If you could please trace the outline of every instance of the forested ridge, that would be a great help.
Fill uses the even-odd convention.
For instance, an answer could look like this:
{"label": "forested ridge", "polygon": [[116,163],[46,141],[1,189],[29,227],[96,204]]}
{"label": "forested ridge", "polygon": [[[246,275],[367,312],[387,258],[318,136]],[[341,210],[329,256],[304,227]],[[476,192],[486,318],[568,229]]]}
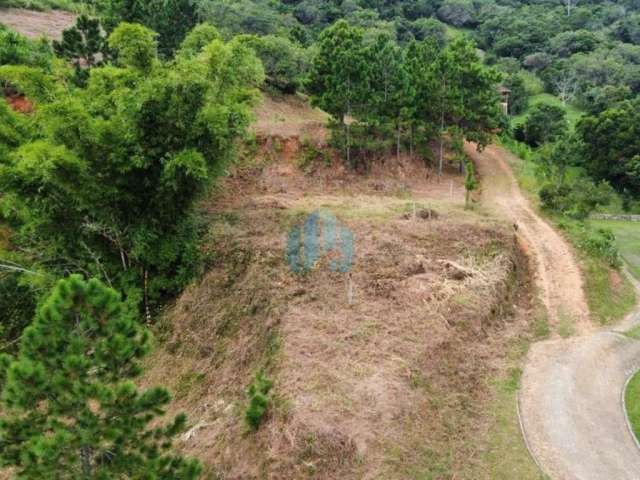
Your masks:
{"label": "forested ridge", "polygon": [[[480,149],[498,140],[531,156],[540,182],[540,205],[580,230],[585,248],[614,267],[620,264],[610,231],[591,231],[581,223],[593,211],[618,200],[626,212],[640,209],[640,2],[419,0],[415,1],[107,0],[61,3],[47,1],[36,5],[73,8],[81,15],[59,40],[28,39],[0,24],[0,90],[8,100],[0,102],[0,336],[3,418],[0,422],[0,465],[14,468],[23,478],[49,478],[62,468],[72,472],[68,478],[114,478],[127,472],[133,478],[198,478],[200,462],[172,453],[172,440],[186,427],[181,415],[166,427],[154,422],[171,400],[162,387],[139,391],[131,382],[143,372],[139,362],[151,349],[150,331],[163,308],[219,259],[204,246],[213,240],[199,205],[238,157],[239,150],[252,140],[248,130],[259,95],[300,95],[329,115],[329,148],[359,175],[389,157],[419,158],[438,175],[452,167],[464,174],[467,207],[478,184],[473,165],[463,152],[466,141]],[[249,390],[250,404],[245,416],[249,430],[258,430],[265,414],[271,382],[259,374]],[[23,6],[20,0],[0,0],[0,6]],[[580,114],[569,122],[569,108]],[[554,101],[538,102],[546,93]]]}

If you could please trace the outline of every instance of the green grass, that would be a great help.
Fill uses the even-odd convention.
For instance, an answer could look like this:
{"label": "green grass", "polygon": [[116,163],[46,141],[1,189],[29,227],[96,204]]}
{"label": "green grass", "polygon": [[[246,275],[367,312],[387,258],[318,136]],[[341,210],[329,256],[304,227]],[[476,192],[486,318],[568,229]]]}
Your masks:
{"label": "green grass", "polygon": [[623,318],[634,306],[636,302],[635,291],[628,279],[620,273],[618,286],[612,285],[609,268],[604,261],[580,254],[584,273],[584,287],[592,317],[601,324],[608,324]]}
{"label": "green grass", "polygon": [[623,260],[627,263],[632,274],[638,279],[640,279],[640,222],[605,220],[593,220],[590,222],[594,225],[612,230],[616,237],[616,242]]}
{"label": "green grass", "polygon": [[623,333],[628,337],[636,340],[640,340],[640,326],[636,326],[627,332]]}
{"label": "green grass", "polygon": [[[563,106],[561,101],[556,97],[547,93],[540,93],[530,97],[528,108],[529,109],[538,104],[545,104],[558,106],[565,109],[567,116],[567,120],[571,129],[574,129],[577,122],[582,115],[582,111],[572,105],[568,104]],[[515,126],[524,123],[527,117],[527,110],[525,112],[512,118],[512,125]]]}
{"label": "green grass", "polygon": [[544,84],[537,75],[531,72],[525,70],[521,70],[518,74],[523,79],[525,88],[528,93],[532,96],[537,95],[544,93]]}
{"label": "green grass", "polygon": [[637,372],[630,381],[625,392],[625,402],[627,410],[627,414],[633,431],[636,437],[640,440],[640,372]]}

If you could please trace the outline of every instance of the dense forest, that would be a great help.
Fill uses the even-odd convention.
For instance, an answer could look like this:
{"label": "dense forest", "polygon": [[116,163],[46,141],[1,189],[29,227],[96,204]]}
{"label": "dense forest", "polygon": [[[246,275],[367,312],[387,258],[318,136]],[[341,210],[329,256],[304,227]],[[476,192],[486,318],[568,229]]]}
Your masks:
{"label": "dense forest", "polygon": [[[441,173],[446,164],[445,150],[453,152],[453,167],[467,173],[466,189],[477,188],[472,166],[463,154],[464,141],[476,142],[480,149],[500,137],[515,148],[530,148],[544,183],[539,195],[543,207],[578,221],[616,197],[629,212],[640,209],[640,6],[639,2],[420,0],[416,1],[332,0],[99,0],[95,2],[41,5],[73,8],[83,14],[59,41],[30,40],[0,25],[0,87],[6,96],[26,97],[33,108],[27,116],[0,102],[0,176],[1,254],[0,296],[3,402],[13,415],[0,422],[0,432],[13,446],[0,450],[0,463],[18,469],[23,478],[50,478],[55,469],[82,469],[85,478],[115,478],[123,472],[139,471],[137,478],[197,478],[199,463],[170,453],[171,440],[185,426],[183,416],[164,428],[152,422],[170,400],[163,388],[139,392],[130,381],[141,373],[140,360],[151,348],[148,328],[159,309],[202,273],[211,260],[201,246],[205,231],[197,203],[231,162],[246,135],[260,90],[278,94],[301,94],[330,115],[331,145],[355,171],[366,172],[373,161],[409,153]],[[106,407],[97,414],[79,400],[98,399]],[[508,111],[502,110],[499,85],[508,90]],[[0,0],[0,6],[23,5],[20,1]],[[113,417],[130,419],[114,425],[107,422]],[[532,101],[547,94],[554,102]],[[577,110],[579,118],[569,119],[566,112]],[[606,233],[597,248],[608,248]],[[69,417],[82,427],[69,428]]]}

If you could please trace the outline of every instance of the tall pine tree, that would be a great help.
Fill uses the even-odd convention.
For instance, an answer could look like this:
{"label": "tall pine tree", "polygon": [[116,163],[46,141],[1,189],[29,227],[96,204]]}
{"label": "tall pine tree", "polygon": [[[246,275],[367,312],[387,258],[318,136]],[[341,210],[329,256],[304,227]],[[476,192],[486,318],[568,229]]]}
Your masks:
{"label": "tall pine tree", "polygon": [[346,140],[345,147],[347,160],[351,165],[351,135],[350,126],[354,116],[361,107],[367,91],[367,76],[368,70],[364,53],[363,38],[363,33],[361,29],[351,26],[343,19],[321,32],[318,43],[318,51],[311,65],[307,89],[311,95],[312,104],[321,108],[330,114],[337,120],[344,131]]}
{"label": "tall pine tree", "polygon": [[140,360],[150,349],[150,334],[129,315],[117,293],[97,280],[86,281],[76,275],[60,281],[38,311],[33,324],[25,329],[17,357],[1,356],[2,414],[0,421],[0,465],[12,467],[19,478],[30,479],[196,479],[202,469],[197,461],[184,458],[171,452],[172,439],[184,428],[186,417],[180,414],[168,426],[149,425],[157,416],[162,415],[171,397],[163,387],[139,391],[132,381],[141,371]]}

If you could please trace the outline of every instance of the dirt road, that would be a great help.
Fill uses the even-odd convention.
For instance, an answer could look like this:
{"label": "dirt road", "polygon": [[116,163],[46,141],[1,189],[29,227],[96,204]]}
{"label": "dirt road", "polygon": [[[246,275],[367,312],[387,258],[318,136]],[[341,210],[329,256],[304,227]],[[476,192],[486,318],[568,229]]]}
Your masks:
{"label": "dirt road", "polygon": [[519,407],[524,435],[532,454],[545,473],[554,480],[640,480],[640,453],[626,424],[621,400],[625,381],[630,374],[640,367],[640,342],[632,340],[619,333],[640,322],[640,313],[636,312],[615,328],[607,330],[594,328],[589,320],[579,269],[568,246],[561,236],[536,214],[520,191],[507,162],[510,154],[499,147],[491,146],[479,154],[470,143],[466,152],[473,157],[483,181],[483,203],[518,225],[518,231],[536,262],[536,279],[542,300],[548,309],[550,323],[554,332],[560,327],[574,331],[574,337],[562,340],[555,332],[550,340],[534,344],[528,354],[519,397]]}

